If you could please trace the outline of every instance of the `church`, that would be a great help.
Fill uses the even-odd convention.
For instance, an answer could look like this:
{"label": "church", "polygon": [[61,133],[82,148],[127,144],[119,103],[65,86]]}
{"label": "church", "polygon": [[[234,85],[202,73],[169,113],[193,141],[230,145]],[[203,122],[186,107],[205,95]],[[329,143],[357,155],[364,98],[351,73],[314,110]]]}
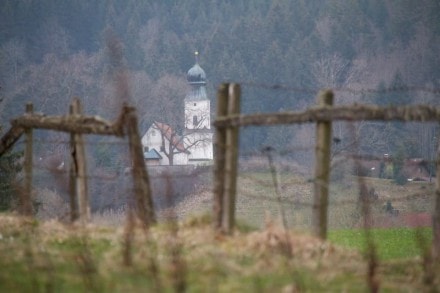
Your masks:
{"label": "church", "polygon": [[206,88],[206,73],[198,63],[198,52],[195,53],[196,60],[195,65],[188,70],[187,75],[187,81],[190,86],[190,91],[186,94],[183,105],[184,109],[184,117],[182,117],[183,132],[179,134],[169,125],[164,122],[155,121],[148,129],[141,139],[144,152],[144,159],[148,165],[207,165],[212,164],[213,158],[213,134],[211,127],[210,101],[208,98]]}

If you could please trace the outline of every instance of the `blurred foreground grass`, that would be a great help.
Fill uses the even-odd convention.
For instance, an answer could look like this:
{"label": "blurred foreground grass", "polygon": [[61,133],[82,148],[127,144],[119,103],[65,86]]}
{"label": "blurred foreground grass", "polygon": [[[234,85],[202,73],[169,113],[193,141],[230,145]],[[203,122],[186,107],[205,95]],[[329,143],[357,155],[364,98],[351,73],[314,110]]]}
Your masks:
{"label": "blurred foreground grass", "polygon": [[[347,249],[329,242],[323,242],[313,237],[291,231],[287,235],[276,223],[267,223],[264,229],[256,231],[237,231],[231,236],[218,235],[213,232],[209,217],[191,218],[177,225],[161,224],[148,230],[135,226],[128,237],[123,228],[89,225],[85,227],[67,226],[54,221],[42,222],[6,214],[0,216],[0,292],[165,292],[176,291],[199,292],[288,292],[369,291],[366,281],[367,263],[361,253],[353,249]],[[379,264],[380,289],[392,291],[420,291],[426,289],[421,259],[416,256],[394,261],[383,260]],[[331,232],[332,241],[353,247],[361,247],[362,238],[347,232]],[[124,255],[130,255],[131,262],[124,261]],[[395,233],[396,238],[403,233]],[[291,255],[285,251],[290,248]]]}

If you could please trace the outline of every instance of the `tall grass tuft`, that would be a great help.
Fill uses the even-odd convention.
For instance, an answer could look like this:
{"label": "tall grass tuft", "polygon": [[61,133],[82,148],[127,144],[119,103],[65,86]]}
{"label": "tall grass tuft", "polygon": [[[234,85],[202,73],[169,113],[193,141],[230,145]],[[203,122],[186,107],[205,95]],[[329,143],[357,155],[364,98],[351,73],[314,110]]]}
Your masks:
{"label": "tall grass tuft", "polygon": [[90,248],[89,237],[90,237],[85,229],[88,229],[85,227],[78,228],[81,229],[79,238],[75,239],[77,243],[79,249],[75,256],[76,264],[85,287],[87,291],[92,292],[102,292],[99,275],[98,268],[93,257],[93,253]]}
{"label": "tall grass tuft", "polygon": [[169,271],[173,288],[175,292],[185,292],[187,288],[187,267],[186,262],[182,254],[182,244],[180,240],[178,235],[179,229],[177,221],[177,216],[174,208],[173,193],[170,175],[165,173],[166,185],[166,199],[168,203],[169,208],[167,212],[166,219],[168,225],[170,234],[168,238],[167,246],[167,250],[170,256]]}
{"label": "tall grass tuft", "polygon": [[122,251],[123,261],[123,265],[127,267],[131,267],[133,263],[132,256],[132,251],[134,236],[134,231],[135,225],[133,211],[131,207],[130,206],[127,210],[126,215],[126,224],[124,230],[123,244]]}
{"label": "tall grass tuft", "polygon": [[435,293],[435,281],[436,277],[435,268],[435,263],[430,245],[424,234],[422,232],[418,227],[415,231],[415,236],[417,245],[420,250],[422,259],[423,279],[423,283],[428,287]]}
{"label": "tall grass tuft", "polygon": [[288,225],[284,209],[282,203],[279,175],[275,166],[272,154],[273,148],[267,147],[262,150],[267,156],[268,161],[271,173],[276,196],[279,207],[279,211],[284,232],[285,236],[285,242],[284,249],[285,253],[288,258],[292,258],[293,256],[292,249],[292,245],[289,232],[288,231]]}
{"label": "tall grass tuft", "polygon": [[[380,282],[378,276],[378,263],[377,248],[374,242],[371,231],[372,220],[371,203],[372,200],[369,195],[369,190],[365,180],[363,176],[357,176],[357,182],[359,190],[359,202],[362,213],[363,219],[363,225],[364,233],[366,240],[367,247],[366,256],[368,264],[367,274],[366,279],[370,292],[374,293],[379,292],[380,286]],[[349,130],[353,137],[353,148],[354,153],[357,153],[359,149],[359,140],[356,134],[353,123],[349,123]],[[360,161],[355,158],[354,165],[357,170],[360,170],[361,166]]]}

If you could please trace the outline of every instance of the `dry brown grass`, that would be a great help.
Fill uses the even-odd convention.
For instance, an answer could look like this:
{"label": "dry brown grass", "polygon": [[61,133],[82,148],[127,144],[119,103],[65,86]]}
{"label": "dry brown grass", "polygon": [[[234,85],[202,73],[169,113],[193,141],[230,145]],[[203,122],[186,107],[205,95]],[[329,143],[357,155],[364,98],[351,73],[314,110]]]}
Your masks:
{"label": "dry brown grass", "polygon": [[[149,229],[147,234],[138,222],[130,228],[132,235],[130,246],[131,262],[129,267],[122,266],[124,258],[123,252],[124,238],[127,232],[123,227],[100,226],[92,224],[86,226],[66,225],[54,220],[38,222],[32,219],[19,217],[12,215],[0,215],[0,230],[3,238],[0,242],[0,251],[3,263],[24,260],[25,254],[32,256],[27,267],[32,271],[43,266],[47,272],[43,276],[49,281],[49,273],[53,275],[54,280],[61,279],[74,280],[80,278],[88,290],[121,291],[119,290],[138,291],[147,284],[138,281],[130,282],[131,278],[149,280],[156,279],[156,284],[147,288],[160,288],[165,290],[174,284],[174,288],[186,288],[190,291],[204,291],[209,288],[222,292],[228,292],[238,290],[256,290],[260,285],[249,285],[256,280],[261,280],[261,291],[289,289],[301,290],[320,289],[330,286],[334,289],[355,288],[361,284],[365,285],[365,276],[367,272],[367,265],[362,255],[355,251],[342,248],[325,241],[288,229],[288,243],[285,229],[274,220],[267,219],[264,228],[250,232],[235,231],[230,237],[216,234],[213,229],[209,217],[191,217],[172,225],[160,224]],[[406,276],[408,271],[404,262],[397,264],[381,263],[379,267],[380,273],[379,277],[386,280],[383,288],[393,288],[397,290],[407,287],[416,290],[423,288],[422,259],[413,259],[412,276]],[[67,274],[80,272],[78,276],[63,276],[56,266],[66,267],[67,264],[78,268]],[[19,240],[25,236],[34,239],[29,246]],[[285,250],[286,245],[291,249],[292,258],[286,257]],[[183,272],[184,279],[179,280],[175,274]],[[282,278],[272,285],[271,278]],[[111,285],[105,285],[111,280],[119,280]],[[155,265],[151,267],[152,259]]]}

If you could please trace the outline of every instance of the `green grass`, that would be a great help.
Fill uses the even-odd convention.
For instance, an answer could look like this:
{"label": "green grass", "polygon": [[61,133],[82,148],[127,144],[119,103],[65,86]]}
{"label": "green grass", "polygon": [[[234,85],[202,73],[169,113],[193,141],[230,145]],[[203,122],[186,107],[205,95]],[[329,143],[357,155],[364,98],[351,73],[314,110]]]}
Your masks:
{"label": "green grass", "polygon": [[[386,260],[410,258],[422,255],[424,248],[431,244],[432,238],[432,228],[390,228],[388,229],[372,229],[371,232],[372,239],[377,249],[378,257],[382,260]],[[329,232],[329,240],[334,243],[342,246],[355,249],[365,253],[366,246],[366,236],[363,230],[346,229],[348,230],[334,230]]]}
{"label": "green grass", "polygon": [[[278,292],[294,290],[305,292],[367,292],[368,287],[365,281],[366,260],[358,253],[350,249],[326,245],[317,239],[307,235],[291,232],[290,237],[294,257],[290,258],[285,253],[285,246],[279,245],[285,239],[282,228],[275,226],[269,227],[264,230],[250,230],[246,225],[232,236],[220,236],[213,233],[211,224],[207,217],[200,218],[179,224],[178,238],[174,238],[167,225],[157,225],[146,232],[138,227],[132,245],[133,263],[128,267],[123,265],[122,258],[124,234],[121,228],[116,229],[93,226],[82,229],[54,223],[40,223],[0,214],[0,292],[156,292],[158,288],[165,292],[174,292],[173,282],[183,277],[188,292]],[[385,281],[380,285],[383,291],[419,291],[424,288],[421,261],[410,257],[418,254],[418,247],[415,243],[405,244],[413,239],[414,231],[409,229],[374,230],[374,237],[378,241],[379,252],[382,258],[380,277]],[[362,231],[350,230],[340,230],[330,232],[330,239],[341,245],[362,250],[364,237]],[[430,229],[422,229],[421,234],[429,237]],[[402,259],[398,263],[387,261],[398,257]],[[178,250],[174,250],[177,244],[182,245]],[[388,242],[387,247],[380,242]],[[151,267],[154,261],[156,270]]]}

